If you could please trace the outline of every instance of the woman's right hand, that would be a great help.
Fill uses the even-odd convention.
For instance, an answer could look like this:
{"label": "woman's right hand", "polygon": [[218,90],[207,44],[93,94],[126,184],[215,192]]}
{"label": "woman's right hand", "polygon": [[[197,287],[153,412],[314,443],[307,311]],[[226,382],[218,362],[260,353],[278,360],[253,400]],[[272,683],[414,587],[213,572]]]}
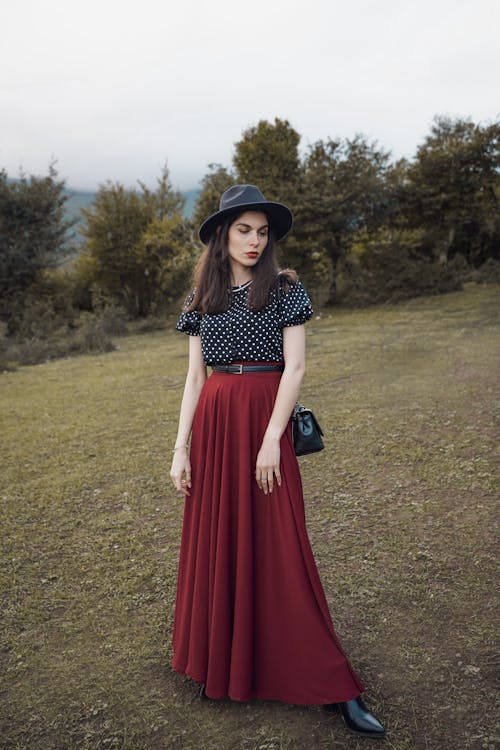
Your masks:
{"label": "woman's right hand", "polygon": [[170,472],[170,476],[177,490],[186,496],[190,496],[191,482],[191,467],[186,446],[175,450]]}

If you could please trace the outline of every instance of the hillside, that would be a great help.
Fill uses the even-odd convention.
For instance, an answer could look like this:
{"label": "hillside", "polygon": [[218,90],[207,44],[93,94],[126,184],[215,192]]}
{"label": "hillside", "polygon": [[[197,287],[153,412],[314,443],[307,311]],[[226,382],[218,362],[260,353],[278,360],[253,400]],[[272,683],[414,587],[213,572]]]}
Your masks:
{"label": "hillside", "polygon": [[[55,361],[1,375],[0,408],[3,418],[2,512],[0,594],[2,598],[1,664],[4,675],[0,711],[1,747],[22,750],[63,749],[182,750],[358,750],[376,745],[348,733],[338,716],[310,707],[264,702],[198,701],[196,683],[171,671],[172,624],[183,501],[173,489],[168,474],[186,368],[187,337],[175,332],[173,320],[166,331],[122,338],[115,352]],[[310,538],[338,635],[367,687],[366,701],[389,728],[384,747],[393,750],[494,750],[496,714],[491,708],[495,677],[494,581],[498,572],[494,530],[498,491],[497,459],[499,287],[471,285],[465,291],[366,310],[328,311],[307,325],[308,371],[300,399],[315,410],[325,431],[325,452],[300,459]]]}

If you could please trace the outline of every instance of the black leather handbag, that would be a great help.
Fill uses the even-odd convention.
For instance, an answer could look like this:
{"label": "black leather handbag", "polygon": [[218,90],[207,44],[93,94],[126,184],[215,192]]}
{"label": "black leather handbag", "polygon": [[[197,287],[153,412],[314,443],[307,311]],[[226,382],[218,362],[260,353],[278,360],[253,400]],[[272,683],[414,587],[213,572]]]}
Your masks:
{"label": "black leather handbag", "polygon": [[297,456],[318,452],[324,449],[324,444],[322,438],[323,432],[319,424],[312,411],[300,404],[296,404],[292,416],[292,433],[295,452]]}

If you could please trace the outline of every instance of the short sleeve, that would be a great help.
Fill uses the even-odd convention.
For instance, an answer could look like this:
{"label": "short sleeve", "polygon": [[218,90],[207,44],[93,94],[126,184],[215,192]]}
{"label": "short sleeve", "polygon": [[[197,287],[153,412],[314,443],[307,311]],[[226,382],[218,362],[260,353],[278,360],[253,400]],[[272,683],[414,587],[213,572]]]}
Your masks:
{"label": "short sleeve", "polygon": [[176,330],[183,332],[191,336],[196,336],[200,335],[200,327],[202,315],[197,310],[187,311],[186,309],[191,303],[194,297],[194,292],[191,292],[186,301],[184,306],[184,310],[180,316],[176,326]]}
{"label": "short sleeve", "polygon": [[299,280],[295,283],[291,283],[288,289],[282,289],[280,293],[280,311],[281,323],[283,327],[302,325],[313,316],[313,310],[310,299],[304,287]]}

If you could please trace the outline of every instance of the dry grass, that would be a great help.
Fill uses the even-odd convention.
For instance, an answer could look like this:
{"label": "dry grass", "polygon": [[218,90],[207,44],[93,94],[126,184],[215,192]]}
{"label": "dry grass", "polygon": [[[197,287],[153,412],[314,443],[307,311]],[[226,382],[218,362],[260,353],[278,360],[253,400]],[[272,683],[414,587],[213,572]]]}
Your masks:
{"label": "dry grass", "polygon": [[[363,748],[371,743],[348,733],[339,720],[314,709],[267,703],[197,702],[195,684],[170,671],[170,635],[182,506],[166,479],[186,363],[186,338],[169,331],[121,339],[117,351],[23,368],[0,376],[3,455],[2,465],[1,670],[0,747],[22,750],[122,748],[126,750],[282,750]],[[302,401],[314,407],[326,429],[327,451],[301,459],[311,540],[339,635],[368,688],[367,699],[389,726],[383,746],[395,750],[494,748],[494,554],[495,450],[497,446],[499,287],[469,287],[463,292],[364,311],[334,312],[308,324],[309,368]]]}

